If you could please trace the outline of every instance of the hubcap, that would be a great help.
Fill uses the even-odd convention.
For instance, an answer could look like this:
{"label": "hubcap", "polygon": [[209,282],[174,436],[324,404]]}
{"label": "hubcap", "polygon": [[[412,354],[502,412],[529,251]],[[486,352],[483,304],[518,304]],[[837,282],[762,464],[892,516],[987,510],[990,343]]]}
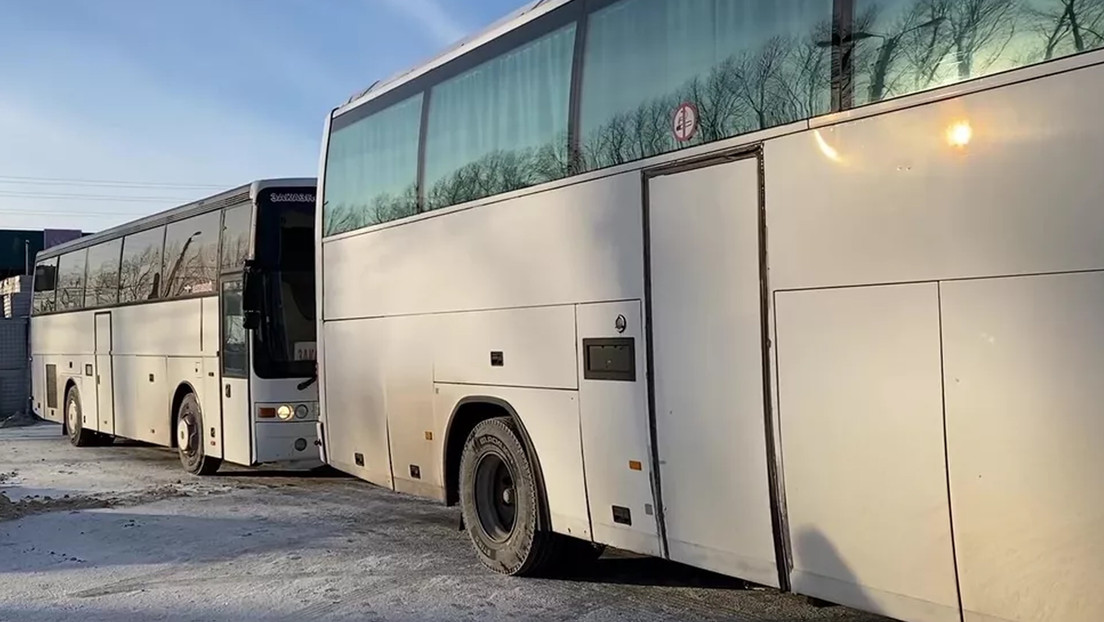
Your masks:
{"label": "hubcap", "polygon": [[488,454],[482,458],[476,468],[474,492],[478,517],[483,531],[488,537],[497,542],[504,542],[509,538],[514,529],[516,518],[516,490],[514,482],[514,476],[510,467],[501,457],[495,454]]}
{"label": "hubcap", "polygon": [[75,432],[78,420],[78,409],[75,401],[70,401],[67,410],[68,429],[74,434]]}
{"label": "hubcap", "polygon": [[194,417],[189,413],[185,413],[180,419],[178,426],[178,445],[182,452],[190,456],[195,453],[198,443],[198,436],[195,424]]}

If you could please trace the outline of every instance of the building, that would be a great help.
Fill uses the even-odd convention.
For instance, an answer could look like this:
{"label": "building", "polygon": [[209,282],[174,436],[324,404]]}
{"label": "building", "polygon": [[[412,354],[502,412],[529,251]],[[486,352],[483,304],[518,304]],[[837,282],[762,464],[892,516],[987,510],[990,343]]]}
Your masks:
{"label": "building", "polygon": [[24,230],[0,230],[0,279],[23,274],[30,274],[36,254],[45,248],[66,242],[84,235],[80,230],[55,230],[51,229],[42,231]]}
{"label": "building", "polygon": [[73,230],[52,230],[36,231],[0,230],[0,320],[0,421],[18,412],[28,412],[30,391],[29,342],[29,321],[32,293],[32,274],[35,255],[43,249],[75,239],[86,234]]}

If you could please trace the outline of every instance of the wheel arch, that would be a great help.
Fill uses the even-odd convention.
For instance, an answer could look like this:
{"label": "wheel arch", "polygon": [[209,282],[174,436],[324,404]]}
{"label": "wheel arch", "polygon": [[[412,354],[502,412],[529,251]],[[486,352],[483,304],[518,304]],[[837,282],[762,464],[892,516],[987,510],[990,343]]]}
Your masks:
{"label": "wheel arch", "polygon": [[481,421],[504,416],[509,417],[514,423],[532,467],[540,496],[539,511],[540,524],[537,526],[542,529],[551,529],[550,514],[541,463],[534,444],[521,419],[511,404],[505,400],[492,396],[480,395],[461,398],[454,407],[449,418],[445,436],[443,466],[446,505],[453,506],[459,502],[460,461],[468,435]]}
{"label": "wheel arch", "polygon": [[177,387],[174,392],[169,413],[170,427],[170,447],[174,448],[178,448],[177,437],[177,412],[184,398],[189,394],[196,395],[198,400],[198,393],[193,385],[188,381],[182,381]]}

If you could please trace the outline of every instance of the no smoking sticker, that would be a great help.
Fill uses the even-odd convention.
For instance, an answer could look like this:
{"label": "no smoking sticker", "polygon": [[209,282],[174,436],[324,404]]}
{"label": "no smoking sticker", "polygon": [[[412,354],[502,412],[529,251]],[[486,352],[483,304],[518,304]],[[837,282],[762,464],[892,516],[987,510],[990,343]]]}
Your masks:
{"label": "no smoking sticker", "polygon": [[682,104],[676,109],[673,119],[673,124],[672,128],[675,139],[679,142],[686,142],[694,138],[697,133],[699,125],[699,117],[697,108],[691,103],[687,102]]}

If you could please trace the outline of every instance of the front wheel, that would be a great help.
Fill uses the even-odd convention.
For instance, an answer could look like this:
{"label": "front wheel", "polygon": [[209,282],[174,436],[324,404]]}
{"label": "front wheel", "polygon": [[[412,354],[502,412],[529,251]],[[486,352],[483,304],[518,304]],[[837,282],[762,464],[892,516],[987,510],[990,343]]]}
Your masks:
{"label": "front wheel", "polygon": [[553,534],[539,527],[540,496],[533,467],[510,418],[494,418],[477,424],[466,441],[460,464],[461,507],[464,523],[480,561],[491,570],[506,575],[533,575],[548,570],[555,546]]}
{"label": "front wheel", "polygon": [[194,394],[190,393],[183,398],[177,412],[177,447],[181,463],[185,470],[191,474],[203,476],[215,474],[221,465],[221,459],[205,455],[203,443],[203,423],[202,414],[197,400]]}
{"label": "front wheel", "polygon": [[75,387],[68,389],[66,396],[66,429],[69,440],[72,445],[78,447],[89,447],[99,444],[100,437],[95,431],[83,429],[83,413],[79,393]]}

